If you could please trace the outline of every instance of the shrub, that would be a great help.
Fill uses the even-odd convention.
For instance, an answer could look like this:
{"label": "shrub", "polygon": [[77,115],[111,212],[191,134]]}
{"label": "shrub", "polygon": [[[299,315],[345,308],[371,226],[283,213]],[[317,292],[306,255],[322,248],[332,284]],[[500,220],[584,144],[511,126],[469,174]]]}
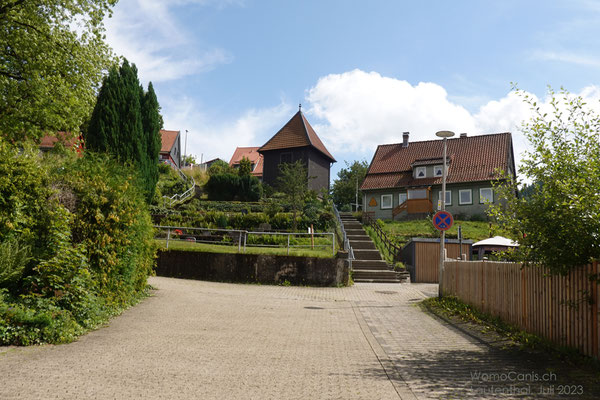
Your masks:
{"label": "shrub", "polygon": [[151,219],[135,171],[113,162],[106,156],[88,154],[82,159],[72,159],[60,170],[59,177],[69,184],[79,199],[79,206],[73,222],[73,238],[75,243],[82,243],[85,247],[94,279],[99,282],[102,295],[123,305],[132,293],[145,289],[147,276],[151,273],[154,260],[155,249]]}
{"label": "shrub", "polygon": [[211,175],[204,188],[207,193],[210,200],[219,200],[230,201],[234,199],[238,191],[238,188],[240,184],[240,177],[230,173],[222,174]]}
{"label": "shrub", "polygon": [[270,198],[268,199],[267,199],[263,202],[264,206],[264,212],[270,219],[274,217],[279,212],[283,211],[283,209],[280,202],[279,201],[275,199]]}
{"label": "shrub", "polygon": [[245,175],[240,177],[239,181],[239,185],[237,194],[237,198],[241,201],[257,201],[261,198],[262,192],[262,188],[260,182],[256,177],[249,175]]}
{"label": "shrub", "polygon": [[26,147],[22,150],[12,148],[0,139],[0,277],[3,287],[11,287],[11,291],[0,289],[0,344],[62,343],[72,340],[86,329],[98,325],[140,296],[146,288],[146,278],[151,272],[154,261],[155,248],[149,212],[135,171],[116,163],[106,156],[87,154],[83,159],[68,153],[40,157],[38,150]]}
{"label": "shrub", "polygon": [[30,259],[30,250],[29,246],[24,245],[14,238],[9,238],[7,241],[0,243],[0,288],[14,289],[17,283],[21,279],[26,265]]}
{"label": "shrub", "polygon": [[255,177],[249,175],[241,176],[229,173],[224,174],[211,175],[205,186],[206,191],[210,200],[219,200],[230,201],[235,199],[243,201],[257,201],[260,199],[262,192],[260,181]]}

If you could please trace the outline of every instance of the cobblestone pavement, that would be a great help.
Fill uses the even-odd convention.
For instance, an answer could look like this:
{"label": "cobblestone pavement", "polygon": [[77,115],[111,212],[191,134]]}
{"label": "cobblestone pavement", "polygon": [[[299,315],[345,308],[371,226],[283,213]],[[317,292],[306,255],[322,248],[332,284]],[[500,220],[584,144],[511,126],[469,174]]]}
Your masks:
{"label": "cobblestone pavement", "polygon": [[[436,285],[411,284],[358,284],[349,288],[316,288],[226,284],[155,277],[149,281],[158,289],[153,296],[111,321],[109,326],[90,333],[68,345],[21,348],[0,348],[0,399],[354,399],[515,398],[515,390],[526,392],[531,384],[530,398],[542,398],[535,393],[540,387],[549,388],[554,381],[541,385],[533,381],[533,375],[548,373],[536,360],[529,360],[513,351],[503,350],[458,329],[454,325],[423,312],[415,303],[436,292]],[[489,383],[496,373],[529,374],[511,390],[507,381]],[[499,395],[489,393],[494,387],[511,393]],[[478,380],[472,376],[481,373]]]}

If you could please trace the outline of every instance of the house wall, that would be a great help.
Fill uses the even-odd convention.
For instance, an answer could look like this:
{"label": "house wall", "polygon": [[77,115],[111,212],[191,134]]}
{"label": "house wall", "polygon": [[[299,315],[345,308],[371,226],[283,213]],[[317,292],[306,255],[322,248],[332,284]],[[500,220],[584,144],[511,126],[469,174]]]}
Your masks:
{"label": "house wall", "polygon": [[[446,190],[451,192],[451,204],[446,206],[446,210],[450,212],[456,219],[457,215],[460,219],[472,217],[474,215],[480,215],[485,217],[488,206],[480,203],[479,188],[492,188],[491,182],[476,182],[478,183],[460,184],[447,184]],[[399,193],[406,193],[406,188],[392,188],[394,189],[370,190],[364,191],[364,211],[374,213],[375,218],[385,220],[392,220],[392,210],[399,205]],[[467,204],[463,205],[459,204],[459,189],[472,189],[472,204]],[[434,211],[437,211],[437,207],[441,185],[433,185],[431,191],[431,200],[433,205]],[[392,208],[386,209],[381,209],[381,195],[387,195],[392,194]],[[377,204],[375,207],[369,205],[373,196]],[[396,217],[396,219],[401,219],[406,216],[405,212]],[[498,199],[494,192],[494,203],[498,203]]]}
{"label": "house wall", "polygon": [[322,189],[329,191],[330,173],[330,169],[331,163],[328,158],[322,155],[322,153],[311,148],[309,148],[308,167],[308,176],[315,178],[309,180],[309,188],[318,192]]}
{"label": "house wall", "polygon": [[178,168],[180,168],[181,164],[181,152],[180,135],[178,135],[172,148],[169,154],[170,154],[171,158]]}
{"label": "house wall", "polygon": [[279,174],[279,166],[283,154],[291,154],[291,163],[301,160],[307,167],[309,176],[316,176],[309,181],[309,188],[318,191],[322,188],[329,189],[330,165],[328,160],[317,151],[309,147],[298,148],[271,150],[262,153],[264,157],[263,172],[263,182],[276,187]]}

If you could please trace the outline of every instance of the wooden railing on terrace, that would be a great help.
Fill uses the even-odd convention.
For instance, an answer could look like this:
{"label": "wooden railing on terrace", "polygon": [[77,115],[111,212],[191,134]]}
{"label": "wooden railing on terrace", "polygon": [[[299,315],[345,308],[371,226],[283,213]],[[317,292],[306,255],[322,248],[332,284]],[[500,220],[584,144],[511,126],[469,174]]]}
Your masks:
{"label": "wooden railing on terrace", "polygon": [[[364,225],[371,227],[379,239],[385,250],[388,254],[390,259],[386,260],[392,262],[400,260],[402,247],[398,246],[391,241],[386,234],[380,227],[376,222],[371,213],[363,212],[362,215],[362,221]],[[383,254],[385,259],[386,255],[387,254]]]}
{"label": "wooden railing on terrace", "polygon": [[423,213],[429,213],[433,211],[433,205],[431,201],[427,198],[423,199],[408,199],[404,202],[393,209],[392,214],[394,219],[397,215],[406,210],[408,214]]}

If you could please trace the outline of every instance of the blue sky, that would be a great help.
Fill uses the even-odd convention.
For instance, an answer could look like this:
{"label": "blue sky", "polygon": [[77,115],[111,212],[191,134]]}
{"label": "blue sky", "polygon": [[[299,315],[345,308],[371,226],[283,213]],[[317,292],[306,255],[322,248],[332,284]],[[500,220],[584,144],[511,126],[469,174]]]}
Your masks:
{"label": "blue sky", "polygon": [[263,145],[297,110],[300,101],[310,122],[337,161],[332,176],[349,161],[362,158],[370,162],[377,144],[400,142],[403,131],[411,131],[411,140],[432,140],[436,131],[448,129],[472,135],[508,131],[513,132],[517,159],[527,146],[519,130],[520,122],[531,114],[520,98],[511,92],[511,82],[545,102],[547,85],[565,88],[596,102],[600,97],[600,1],[430,1],[426,2],[327,0],[284,1],[266,0],[120,0],[107,24],[107,40],[116,52],[137,64],[143,84],[153,81],[167,129],[188,131],[187,152],[205,160],[217,157],[229,160],[236,146]]}

